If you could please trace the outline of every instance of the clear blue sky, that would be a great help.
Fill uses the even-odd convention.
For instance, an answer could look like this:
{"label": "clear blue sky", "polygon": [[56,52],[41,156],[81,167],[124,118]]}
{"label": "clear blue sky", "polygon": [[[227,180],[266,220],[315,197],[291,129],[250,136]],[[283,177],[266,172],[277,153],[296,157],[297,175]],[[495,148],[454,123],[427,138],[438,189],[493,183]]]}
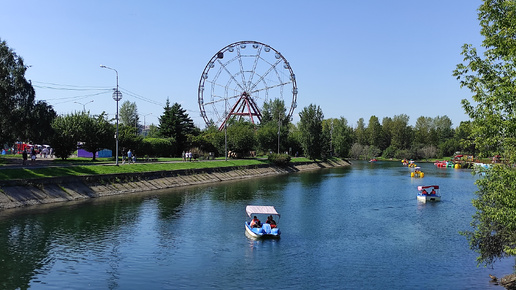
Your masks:
{"label": "clear blue sky", "polygon": [[46,100],[60,115],[82,110],[85,103],[95,101],[84,106],[94,114],[104,111],[114,117],[117,107],[110,90],[115,86],[115,72],[98,67],[103,64],[118,70],[120,87],[132,94],[124,94],[122,101],[136,102],[142,124],[145,114],[147,123],[157,124],[167,98],[182,105],[199,127],[204,128],[197,100],[197,90],[202,71],[212,56],[226,45],[243,40],[253,40],[267,44],[284,54],[296,75],[298,88],[298,107],[294,115],[294,122],[298,122],[300,110],[310,104],[320,105],[326,118],[346,118],[353,127],[360,117],[367,122],[373,114],[379,118],[408,114],[412,126],[419,116],[433,117],[446,115],[451,118],[455,127],[467,118],[459,101],[472,95],[467,89],[461,89],[458,82],[452,75],[455,66],[462,61],[461,46],[468,42],[478,48],[482,40],[477,15],[481,0],[451,0],[415,1],[411,0],[331,1],[209,1],[30,1],[3,1],[0,13],[0,36],[30,67],[25,76],[34,83],[37,100]]}

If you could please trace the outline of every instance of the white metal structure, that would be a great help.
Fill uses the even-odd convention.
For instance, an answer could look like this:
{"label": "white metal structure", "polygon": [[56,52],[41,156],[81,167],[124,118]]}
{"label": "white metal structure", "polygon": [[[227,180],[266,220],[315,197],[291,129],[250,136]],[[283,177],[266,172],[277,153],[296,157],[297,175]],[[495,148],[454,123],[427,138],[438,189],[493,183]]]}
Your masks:
{"label": "white metal structure", "polygon": [[297,87],[295,75],[289,63],[280,52],[268,45],[257,41],[240,41],[228,45],[217,52],[208,62],[201,75],[198,90],[198,101],[201,115],[208,126],[213,124],[222,130],[229,118],[234,117],[240,118],[247,117],[254,123],[261,121],[261,114],[260,109],[266,101],[277,99],[284,100],[287,118],[291,117],[296,107],[297,97]]}

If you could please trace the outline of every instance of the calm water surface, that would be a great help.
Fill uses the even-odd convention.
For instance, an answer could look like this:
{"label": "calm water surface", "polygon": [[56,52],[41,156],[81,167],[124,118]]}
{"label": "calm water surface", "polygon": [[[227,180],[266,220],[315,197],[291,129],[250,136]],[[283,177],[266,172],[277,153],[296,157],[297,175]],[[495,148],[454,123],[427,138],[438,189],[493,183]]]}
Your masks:
{"label": "calm water surface", "polygon": [[[356,162],[353,166],[177,190],[103,199],[46,208],[0,212],[0,289],[28,288],[45,289],[204,289],[208,288],[227,289],[250,287],[260,289],[278,288],[283,289],[501,289],[489,282],[488,273],[500,276],[513,272],[514,260],[508,259],[496,263],[494,269],[475,266],[476,253],[470,251],[466,239],[457,233],[468,229],[474,210],[471,204],[475,189],[474,178],[468,170],[439,169],[430,164],[421,165],[426,177],[422,179],[410,178],[409,169],[396,162],[381,162],[374,164]],[[245,206],[249,204],[275,206],[282,215],[279,224],[282,231],[282,239],[258,241],[247,238],[244,233]],[[416,201],[417,185],[440,184],[443,202],[423,204]]]}

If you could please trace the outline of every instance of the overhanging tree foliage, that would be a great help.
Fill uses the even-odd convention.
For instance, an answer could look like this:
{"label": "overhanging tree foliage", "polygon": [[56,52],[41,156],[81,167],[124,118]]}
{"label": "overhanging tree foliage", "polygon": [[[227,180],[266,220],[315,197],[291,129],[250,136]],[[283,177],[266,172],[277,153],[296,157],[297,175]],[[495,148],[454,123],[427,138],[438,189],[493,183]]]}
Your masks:
{"label": "overhanging tree foliage", "polygon": [[25,79],[25,74],[27,67],[24,63],[22,58],[17,55],[12,49],[8,47],[5,41],[0,40],[0,145],[12,144],[16,141],[34,141],[40,143],[48,141],[47,137],[51,135],[50,124],[57,115],[51,107],[42,101],[35,103],[35,92],[30,82]]}
{"label": "overhanging tree foliage", "polygon": [[516,159],[516,24],[516,1],[485,0],[479,9],[481,33],[484,37],[482,46],[485,51],[481,57],[472,45],[464,45],[463,49],[464,63],[458,64],[454,74],[460,82],[461,86],[471,89],[473,102],[466,100],[462,101],[463,107],[472,120],[470,127],[475,146],[483,156],[502,155],[506,163],[488,170],[476,183],[478,187],[477,198],[473,203],[477,209],[472,224],[474,231],[464,233],[468,238],[471,248],[479,253],[478,262],[487,265],[500,258],[516,255],[516,173],[510,165],[515,163]]}

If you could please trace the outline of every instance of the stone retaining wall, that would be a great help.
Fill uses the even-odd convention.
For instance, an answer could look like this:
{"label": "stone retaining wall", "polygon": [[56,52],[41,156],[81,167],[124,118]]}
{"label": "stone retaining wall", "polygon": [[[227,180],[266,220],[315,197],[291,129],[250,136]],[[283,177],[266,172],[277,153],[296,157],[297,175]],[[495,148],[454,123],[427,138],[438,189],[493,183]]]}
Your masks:
{"label": "stone retaining wall", "polygon": [[264,176],[268,176],[287,173],[333,167],[348,166],[348,161],[338,161],[301,163],[287,167],[281,167],[265,165],[257,166],[216,168],[209,168],[190,170],[181,170],[139,173],[130,173],[106,175],[82,176],[47,178],[24,180],[9,180],[0,182],[0,210],[4,209],[85,199],[163,189],[219,182]]}

